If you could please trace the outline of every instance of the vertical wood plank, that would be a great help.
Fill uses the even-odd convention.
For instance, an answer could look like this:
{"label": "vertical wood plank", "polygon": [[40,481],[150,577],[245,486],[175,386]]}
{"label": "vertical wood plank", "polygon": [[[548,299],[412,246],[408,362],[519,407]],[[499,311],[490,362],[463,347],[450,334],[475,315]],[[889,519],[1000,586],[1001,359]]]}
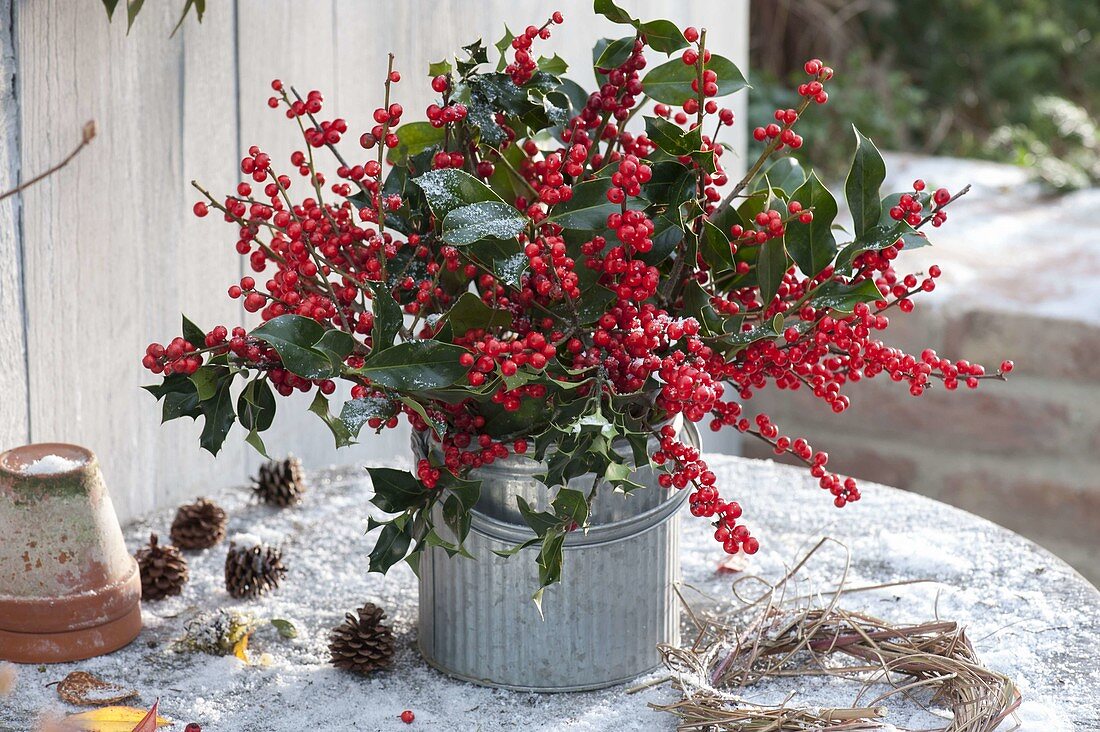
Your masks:
{"label": "vertical wood plank", "polygon": [[[19,235],[19,197],[13,196],[0,203],[0,451],[29,441],[26,358],[23,314],[22,251]],[[9,1],[0,3],[0,191],[9,190],[18,184],[20,171],[19,148],[19,118],[14,83],[18,71],[11,29],[13,4]]]}
{"label": "vertical wood plank", "polygon": [[[27,170],[40,170],[67,151],[85,119],[97,119],[99,138],[64,172],[29,190],[24,197],[24,240],[32,440],[81,442],[97,452],[122,516],[133,515],[215,482],[238,481],[242,473],[239,448],[217,461],[195,449],[196,425],[175,423],[161,427],[155,404],[138,386],[153,380],[138,362],[147,343],[179,334],[179,308],[213,300],[200,295],[224,248],[184,223],[185,201],[182,161],[186,146],[184,38],[194,38],[191,27],[169,40],[177,9],[166,4],[147,5],[128,37],[124,21],[108,25],[100,3],[23,2],[18,5],[15,25],[22,134],[21,153]],[[193,107],[192,143],[202,138],[213,148],[223,136],[235,147],[235,111],[230,86],[221,115],[214,99]],[[207,72],[232,79],[232,16],[214,8],[200,32],[224,36],[202,40],[212,44],[202,62]]]}

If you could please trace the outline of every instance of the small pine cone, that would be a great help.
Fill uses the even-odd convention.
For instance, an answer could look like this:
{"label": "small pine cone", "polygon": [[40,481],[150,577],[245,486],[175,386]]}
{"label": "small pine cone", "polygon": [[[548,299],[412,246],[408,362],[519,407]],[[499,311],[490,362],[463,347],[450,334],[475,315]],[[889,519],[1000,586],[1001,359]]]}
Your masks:
{"label": "small pine cone", "polygon": [[291,456],[281,461],[270,461],[261,466],[252,484],[253,493],[264,503],[280,507],[287,507],[301,502],[302,496],[306,489],[301,463],[298,458]]}
{"label": "small pine cone", "polygon": [[193,503],[180,506],[171,526],[170,537],[175,545],[186,550],[197,550],[209,548],[223,540],[226,534],[227,514],[218,505],[206,498],[201,498]]}
{"label": "small pine cone", "polygon": [[391,667],[394,651],[393,635],[390,627],[381,623],[385,616],[384,610],[369,602],[358,610],[358,617],[348,612],[344,622],[332,630],[329,648],[331,656],[331,662],[335,667],[365,675]]}
{"label": "small pine cone", "polygon": [[280,581],[285,577],[287,570],[283,564],[281,550],[262,544],[238,547],[235,543],[231,543],[226,557],[225,568],[225,580],[226,588],[230,595],[239,599],[253,599],[278,587]]}
{"label": "small pine cone", "polygon": [[157,534],[151,534],[148,545],[138,550],[135,555],[139,567],[142,589],[142,599],[146,601],[154,601],[181,594],[183,585],[189,580],[189,568],[186,560],[178,549],[171,545],[159,546]]}

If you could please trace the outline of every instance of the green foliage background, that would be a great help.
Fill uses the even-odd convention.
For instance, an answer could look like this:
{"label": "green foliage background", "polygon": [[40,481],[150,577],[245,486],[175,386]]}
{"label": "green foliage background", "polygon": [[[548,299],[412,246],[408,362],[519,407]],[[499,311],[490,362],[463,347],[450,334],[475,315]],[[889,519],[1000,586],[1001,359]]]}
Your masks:
{"label": "green foliage background", "polygon": [[[985,158],[1032,167],[1036,176],[1057,189],[1077,188],[1100,181],[1100,146],[1095,121],[1100,112],[1100,3],[1090,0],[931,0],[921,3],[886,0],[852,3],[839,0],[753,0],[751,122],[760,125],[777,105],[794,106],[792,84],[802,80],[801,65],[806,58],[819,55],[838,70],[828,106],[806,117],[802,133],[813,139],[838,139],[852,122],[885,148]],[[842,171],[845,157],[836,146],[808,145],[799,153],[829,173]]]}

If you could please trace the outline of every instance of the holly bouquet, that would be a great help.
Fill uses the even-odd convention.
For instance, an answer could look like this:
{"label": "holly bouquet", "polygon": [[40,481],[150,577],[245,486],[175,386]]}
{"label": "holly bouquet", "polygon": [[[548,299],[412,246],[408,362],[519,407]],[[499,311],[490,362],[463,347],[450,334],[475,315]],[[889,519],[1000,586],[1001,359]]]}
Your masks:
{"label": "holly bouquet", "polygon": [[[518,453],[543,463],[539,479],[554,495],[549,510],[537,511],[517,496],[520,510],[533,532],[543,586],[560,579],[564,536],[585,526],[597,490],[635,491],[638,466],[657,467],[663,489],[689,491],[690,512],[713,523],[715,538],[727,553],[758,551],[738,503],[724,495],[698,449],[678,439],[676,419],[738,430],[804,462],[837,508],[861,498],[856,482],[829,471],[828,456],[747,406],[762,388],[807,389],[838,414],[849,407],[848,385],[877,375],[901,383],[916,397],[935,384],[951,390],[1010,372],[1007,360],[995,372],[927,350],[912,356],[879,340],[893,315],[911,312],[916,295],[933,291],[940,270],[901,275],[894,267],[899,253],[927,245],[926,229],[943,224],[956,194],[915,181],[909,190],[884,194],[885,163],[873,143],[856,130],[852,166],[843,187],[853,231],[835,225],[839,202],[812,171],[805,171],[787,153],[803,145],[797,122],[826,101],[833,70],[817,59],[806,62],[797,108],[775,110],[773,123],[751,130],[756,160],[736,182],[725,173],[726,139],[736,132],[734,113],[720,101],[748,85],[736,65],[714,51],[705,30],[637,19],[610,0],[594,0],[595,11],[623,27],[623,37],[597,41],[592,57],[598,88],[590,92],[566,76],[566,63],[541,48],[564,19],[560,13],[498,41],[495,63],[480,40],[428,70],[436,100],[420,120],[406,122],[392,56],[371,128],[347,145],[348,122],[325,116],[323,96],[274,81],[268,105],[301,129],[301,148],[280,160],[253,146],[239,166],[245,180],[229,195],[204,194],[194,214],[218,213],[236,232],[236,248],[254,270],[228,290],[263,321],[258,327],[200,328],[185,318],[181,336],[148,347],[142,363],[164,380],[147,389],[163,402],[163,419],[204,417],[201,445],[215,454],[237,421],[260,453],[280,395],[313,392],[310,410],[326,422],[339,446],[406,421],[435,444],[412,472],[373,468],[374,504],[385,512],[369,569],[383,572],[404,558],[414,566],[427,545],[460,554],[480,491],[476,469]],[[350,382],[350,397],[338,409],[328,402],[339,380]],[[592,476],[591,490],[571,488],[571,478]],[[334,176],[321,170],[321,155],[332,162]]]}

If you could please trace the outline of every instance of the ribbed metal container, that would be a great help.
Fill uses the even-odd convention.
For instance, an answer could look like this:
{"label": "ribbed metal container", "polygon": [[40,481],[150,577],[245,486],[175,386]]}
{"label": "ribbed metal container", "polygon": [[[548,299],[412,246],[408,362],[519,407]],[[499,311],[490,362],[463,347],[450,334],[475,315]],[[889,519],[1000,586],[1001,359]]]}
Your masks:
{"label": "ribbed metal container", "polygon": [[[530,597],[538,587],[537,545],[506,559],[495,554],[533,536],[517,510],[517,494],[539,510],[547,508],[554,494],[534,479],[540,464],[522,456],[513,456],[473,472],[483,485],[465,547],[476,559],[452,558],[439,548],[427,549],[420,562],[419,647],[426,661],[446,674],[479,684],[526,691],[556,692],[589,690],[622,683],[659,666],[658,644],[679,641],[680,606],[672,584],[679,580],[679,512],[689,492],[661,488],[651,467],[635,471],[632,479],[646,487],[626,496],[602,485],[591,511],[591,526],[587,533],[575,531],[566,538],[562,582],[547,588],[542,601],[543,619]],[[413,435],[413,450],[420,458],[428,448],[421,436]],[[569,485],[588,492],[593,477],[581,476]],[[696,444],[699,438],[690,424],[682,437]]]}

